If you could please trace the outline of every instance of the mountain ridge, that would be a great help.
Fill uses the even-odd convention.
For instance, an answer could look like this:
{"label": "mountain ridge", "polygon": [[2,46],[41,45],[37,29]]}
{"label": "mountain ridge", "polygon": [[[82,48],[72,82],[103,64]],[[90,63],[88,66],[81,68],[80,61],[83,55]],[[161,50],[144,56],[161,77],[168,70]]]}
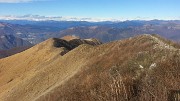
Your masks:
{"label": "mountain ridge", "polygon": [[[0,86],[0,96],[1,100],[5,101],[18,100],[22,100],[31,101],[29,100],[43,101],[48,99],[54,101],[59,100],[72,101],[76,100],[80,101],[87,100],[85,101],[100,100],[106,99],[111,100],[115,98],[123,99],[127,98],[123,95],[125,92],[124,90],[120,91],[120,95],[114,96],[110,96],[115,93],[114,91],[105,84],[109,84],[113,85],[113,77],[116,81],[119,73],[123,76],[120,76],[124,83],[127,87],[126,90],[134,92],[134,95],[130,92],[126,92],[128,96],[128,99],[133,99],[146,97],[142,95],[142,93],[148,96],[148,93],[143,93],[142,89],[138,89],[142,91],[137,94],[136,87],[142,87],[147,88],[143,83],[147,83],[146,79],[151,82],[151,73],[153,74],[159,67],[163,61],[169,61],[168,55],[169,56],[177,55],[177,59],[179,59],[178,52],[179,54],[179,48],[174,49],[163,47],[172,44],[165,43],[165,41],[157,41],[158,37],[150,35],[142,35],[134,37],[123,40],[115,41],[99,45],[94,45],[83,44],[78,46],[72,50],[63,55],[59,54],[64,51],[65,47],[59,46],[58,47],[54,46],[54,43],[57,39],[52,38],[41,43],[23,52],[9,57],[4,59],[0,59]],[[17,58],[26,59],[25,61],[21,63],[20,60],[15,61]],[[169,87],[168,89],[172,88],[176,89],[180,86],[174,85],[174,87]],[[173,70],[179,71],[178,67],[174,68],[172,67]],[[164,84],[168,86],[168,83],[164,82]],[[157,97],[161,95],[155,93]],[[164,43],[162,48],[161,47],[162,42]],[[132,86],[136,88],[134,88],[129,90]],[[175,83],[179,82],[178,81],[172,81]],[[143,75],[146,73],[147,77]],[[149,95],[151,97],[153,95]]]}

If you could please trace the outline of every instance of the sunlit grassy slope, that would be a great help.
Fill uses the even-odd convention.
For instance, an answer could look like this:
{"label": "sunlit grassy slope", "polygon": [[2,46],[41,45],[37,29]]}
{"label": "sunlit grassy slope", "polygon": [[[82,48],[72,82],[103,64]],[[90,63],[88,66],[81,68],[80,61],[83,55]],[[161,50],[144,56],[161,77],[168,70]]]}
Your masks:
{"label": "sunlit grassy slope", "polygon": [[[136,101],[138,100],[143,101],[156,99],[160,101],[166,101],[168,97],[168,92],[171,90],[175,90],[180,89],[179,82],[180,62],[179,46],[155,35],[142,35],[131,38],[112,42],[100,45],[101,44],[94,39],[83,41],[87,44],[77,45],[77,41],[64,41],[61,39],[50,39],[31,48],[23,52],[4,59],[0,59],[0,99],[3,101],[30,101],[34,100],[41,101],[112,101]],[[76,47],[71,47],[71,45]]]}

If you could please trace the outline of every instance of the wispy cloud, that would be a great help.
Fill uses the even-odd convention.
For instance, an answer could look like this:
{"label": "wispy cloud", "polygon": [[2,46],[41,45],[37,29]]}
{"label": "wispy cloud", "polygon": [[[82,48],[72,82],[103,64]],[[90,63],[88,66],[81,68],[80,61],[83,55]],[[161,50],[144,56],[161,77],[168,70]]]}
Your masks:
{"label": "wispy cloud", "polygon": [[84,21],[95,22],[110,21],[119,21],[121,20],[114,19],[108,18],[110,19],[106,18],[108,19],[102,18],[91,18],[77,17],[66,17],[58,16],[54,17],[50,16],[52,17],[48,16],[50,17],[47,16],[33,15],[16,16],[11,15],[3,16],[0,15],[0,20],[23,20],[38,21],[46,21],[50,20],[59,21]]}
{"label": "wispy cloud", "polygon": [[130,18],[123,18],[123,17],[115,19],[111,18],[98,18],[82,17],[72,17],[68,16],[70,17],[66,16],[47,16],[33,15],[30,14],[21,16],[9,15],[0,15],[0,20],[22,20],[37,21],[81,21],[96,22],[110,21],[117,22],[131,20],[145,20],[147,21],[156,19],[161,20],[180,20],[180,17],[164,17],[163,19],[161,18],[153,17],[155,18],[145,17],[138,17],[132,18],[134,17]]}
{"label": "wispy cloud", "polygon": [[46,1],[44,0],[0,0],[0,3],[22,3],[27,2],[40,1]]}

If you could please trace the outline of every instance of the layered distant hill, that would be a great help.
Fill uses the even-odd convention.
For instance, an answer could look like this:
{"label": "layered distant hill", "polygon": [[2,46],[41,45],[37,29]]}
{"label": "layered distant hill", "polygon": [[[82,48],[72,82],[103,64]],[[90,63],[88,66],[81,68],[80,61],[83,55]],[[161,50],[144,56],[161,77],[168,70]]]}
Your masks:
{"label": "layered distant hill", "polygon": [[177,98],[175,93],[172,92],[180,89],[179,81],[180,82],[179,76],[180,68],[180,46],[171,41],[164,39],[159,36],[146,34],[122,40],[115,41],[105,44],[101,44],[97,39],[80,39],[74,36],[67,36],[61,39],[53,38],[47,40],[23,52],[4,59],[0,59],[0,99],[3,101],[146,101],[152,101],[157,98],[160,101],[165,101],[168,99],[172,101]]}
{"label": "layered distant hill", "polygon": [[[121,39],[127,38],[138,35],[147,34],[157,34],[169,39],[176,41],[180,41],[180,24],[167,22],[166,23],[154,24],[146,24],[139,26],[131,26],[131,25],[126,27],[120,28],[117,27],[101,26],[81,27],[74,27],[61,31],[57,36],[61,37],[67,35],[71,35],[78,36],[82,38],[91,38],[89,37],[97,38],[103,41],[104,42],[108,42]],[[122,25],[118,26],[121,27],[121,26]],[[131,23],[130,21],[129,23]]]}
{"label": "layered distant hill", "polygon": [[16,37],[22,38],[24,40],[31,42],[32,44],[36,44],[46,39],[47,39],[48,35],[52,34],[50,33],[55,33],[55,32],[60,30],[59,28],[55,27],[48,26],[48,27],[44,25],[45,26],[29,25],[22,25],[16,24],[4,23],[0,23],[0,35],[12,35]]}
{"label": "layered distant hill", "polygon": [[36,44],[41,42],[49,38],[54,37],[59,38],[68,35],[73,35],[77,36],[81,38],[95,38],[99,39],[104,42],[108,42],[112,41],[126,38],[131,37],[136,35],[147,34],[157,34],[169,39],[177,41],[180,41],[180,33],[179,35],[180,29],[180,21],[176,20],[172,21],[157,20],[145,21],[136,20],[132,21],[114,22],[95,22],[75,21],[36,21],[16,20],[2,20],[1,19],[2,23],[0,23],[0,35],[4,34],[8,35],[10,34],[28,41],[34,44]]}
{"label": "layered distant hill", "polygon": [[76,27],[70,28],[66,30],[64,30],[57,34],[58,37],[60,37],[68,35],[72,35],[77,36],[83,38],[96,38],[104,42],[108,42],[121,39],[127,38],[140,34],[138,33],[132,33],[132,30],[130,28],[126,28],[122,29],[109,27],[103,26],[96,26],[86,27],[82,26],[84,27]]}
{"label": "layered distant hill", "polygon": [[55,35],[61,31],[68,28],[82,26],[88,26],[101,25],[106,23],[93,23],[81,21],[59,21],[61,22],[55,21],[34,21],[10,20],[0,20],[3,22],[0,22],[0,35],[13,35],[17,37],[21,38],[30,42],[34,44],[40,43],[41,42],[49,38],[54,37],[58,37]]}
{"label": "layered distant hill", "polygon": [[20,38],[18,38],[12,35],[0,35],[0,50],[6,50],[18,47],[32,46],[32,44],[31,43]]}
{"label": "layered distant hill", "polygon": [[[70,35],[85,39],[90,38],[96,38],[102,41],[103,42],[110,42],[116,40],[132,37],[137,35],[148,34],[157,34],[162,36],[163,37],[179,42],[180,40],[180,21],[176,20],[172,21],[154,20],[150,21],[142,21],[136,20],[132,21],[116,22],[112,22],[108,21],[104,22],[97,22],[75,21],[49,21],[51,20],[46,21],[14,20],[1,20],[0,25],[0,37],[1,35],[0,42],[0,49],[3,49],[1,53],[10,53],[8,52],[4,52],[4,49],[15,48],[17,49],[21,47],[28,46],[29,48],[29,42],[32,44],[37,44],[49,38],[55,37],[56,38],[60,38],[65,36]],[[1,56],[8,56],[5,54],[1,54]]]}
{"label": "layered distant hill", "polygon": [[20,38],[18,38],[12,35],[0,35],[0,58],[6,57],[20,52],[31,47],[32,45],[31,43]]}

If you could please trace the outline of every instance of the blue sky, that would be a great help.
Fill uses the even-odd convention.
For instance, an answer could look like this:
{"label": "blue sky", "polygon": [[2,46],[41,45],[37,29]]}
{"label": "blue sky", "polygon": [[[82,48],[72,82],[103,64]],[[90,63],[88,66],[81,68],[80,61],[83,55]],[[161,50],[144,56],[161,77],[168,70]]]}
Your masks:
{"label": "blue sky", "polygon": [[0,0],[0,15],[23,15],[30,14],[34,15],[51,16],[63,16],[80,17],[101,18],[112,18],[116,19],[123,18],[136,18],[140,17],[140,18],[161,19],[173,19],[180,18],[180,0]]}

